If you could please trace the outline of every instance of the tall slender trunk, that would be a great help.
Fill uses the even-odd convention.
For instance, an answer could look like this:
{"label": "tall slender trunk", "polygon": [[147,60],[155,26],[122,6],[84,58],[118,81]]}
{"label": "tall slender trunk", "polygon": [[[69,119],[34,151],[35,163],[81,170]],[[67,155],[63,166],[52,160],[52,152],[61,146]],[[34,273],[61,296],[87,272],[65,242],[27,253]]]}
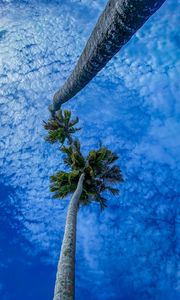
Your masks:
{"label": "tall slender trunk", "polygon": [[77,94],[81,89],[85,87],[88,83],[107,63],[121,48],[122,46],[126,44],[138,29],[145,23],[148,18],[156,12],[165,1],[166,0],[109,0],[105,9],[101,15],[85,47],[73,71],[65,83],[55,94],[53,100],[53,104],[49,106],[50,111],[53,113],[59,109],[61,105]]}
{"label": "tall slender trunk", "polygon": [[56,277],[56,281],[53,300],[74,300],[74,293],[75,285],[74,287],[75,279],[75,260],[76,238],[76,222],[79,203],[79,200],[82,193],[83,188],[84,174],[82,174],[79,179],[77,187],[72,197],[69,205],[68,210],[66,221],[65,231],[63,240],[61,250]]}

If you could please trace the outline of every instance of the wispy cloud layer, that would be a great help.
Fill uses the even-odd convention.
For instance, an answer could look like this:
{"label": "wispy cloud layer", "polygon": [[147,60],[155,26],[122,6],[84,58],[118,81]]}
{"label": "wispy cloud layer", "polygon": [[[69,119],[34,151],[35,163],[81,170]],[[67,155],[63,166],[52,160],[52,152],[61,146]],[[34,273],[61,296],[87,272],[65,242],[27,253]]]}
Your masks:
{"label": "wispy cloud layer", "polygon": [[[78,222],[77,263],[77,299],[110,300],[140,299],[167,300],[178,299],[178,228],[179,224],[177,207],[180,195],[180,140],[179,136],[180,124],[179,88],[178,73],[179,67],[178,28],[178,0],[164,3],[161,8],[92,82],[73,100],[68,103],[75,115],[79,115],[83,129],[81,135],[84,152],[95,146],[101,141],[119,154],[125,180],[120,197],[109,201],[109,207],[102,215],[96,206],[80,210]],[[107,1],[72,0],[70,1],[3,1],[0,5],[0,107],[1,114],[0,143],[0,173],[4,184],[14,187],[19,201],[14,203],[22,213],[16,215],[23,223],[23,234],[35,247],[34,255],[43,250],[48,253],[48,260],[56,263],[64,226],[67,203],[52,200],[49,191],[49,176],[58,168],[62,168],[61,156],[56,147],[51,147],[44,142],[45,133],[42,127],[42,120],[48,117],[47,107],[54,93],[68,76],[81,52],[98,16]]]}

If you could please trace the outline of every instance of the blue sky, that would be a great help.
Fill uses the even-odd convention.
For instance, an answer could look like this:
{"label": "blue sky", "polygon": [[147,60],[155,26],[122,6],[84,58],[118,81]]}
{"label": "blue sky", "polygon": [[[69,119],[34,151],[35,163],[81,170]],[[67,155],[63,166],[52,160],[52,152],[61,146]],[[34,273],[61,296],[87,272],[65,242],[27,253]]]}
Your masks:
{"label": "blue sky", "polygon": [[[119,163],[123,171],[125,182],[121,187],[121,196],[111,198],[107,209],[102,214],[95,204],[90,207],[81,209],[78,216],[77,237],[76,286],[77,300],[102,300],[179,300],[179,250],[178,235],[179,229],[178,208],[180,193],[180,132],[179,49],[179,16],[177,12],[179,0],[172,0],[165,3],[161,8],[83,91],[64,106],[72,110],[74,115],[78,115],[83,129],[80,134],[84,153],[97,146],[100,141],[120,156]],[[63,234],[68,201],[53,200],[49,191],[49,177],[54,171],[63,167],[62,157],[56,146],[50,146],[45,143],[42,121],[48,118],[48,106],[54,93],[63,83],[73,68],[97,19],[107,1],[72,0],[54,1],[13,1],[0,1],[0,185],[0,300],[21,300],[52,299],[57,262]]]}

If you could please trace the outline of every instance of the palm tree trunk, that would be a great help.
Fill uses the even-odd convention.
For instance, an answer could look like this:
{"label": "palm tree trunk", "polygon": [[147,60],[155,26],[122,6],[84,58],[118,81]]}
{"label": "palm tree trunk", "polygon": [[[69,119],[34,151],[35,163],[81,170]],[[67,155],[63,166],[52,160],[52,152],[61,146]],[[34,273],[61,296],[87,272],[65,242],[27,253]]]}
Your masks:
{"label": "palm tree trunk", "polygon": [[65,83],[55,94],[53,99],[53,103],[49,108],[53,115],[61,106],[61,105],[77,94],[81,89],[85,87],[88,83],[107,63],[130,39],[139,28],[145,23],[148,18],[156,12],[165,1],[166,0],[109,0],[105,9],[101,15],[85,47],[73,71]]}
{"label": "palm tree trunk", "polygon": [[56,281],[53,300],[74,300],[74,293],[75,271],[75,259],[76,237],[76,223],[79,201],[83,188],[84,174],[82,174],[79,179],[78,185],[76,190],[73,195],[69,205],[66,221],[65,231],[61,249],[61,251],[56,277]]}

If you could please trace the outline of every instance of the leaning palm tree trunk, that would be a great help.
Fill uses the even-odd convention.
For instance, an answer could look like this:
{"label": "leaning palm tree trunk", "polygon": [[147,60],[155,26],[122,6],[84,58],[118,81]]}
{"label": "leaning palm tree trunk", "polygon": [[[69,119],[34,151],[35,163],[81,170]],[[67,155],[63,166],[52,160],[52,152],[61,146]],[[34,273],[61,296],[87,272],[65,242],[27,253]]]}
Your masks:
{"label": "leaning palm tree trunk", "polygon": [[75,270],[75,259],[76,237],[76,225],[77,213],[79,204],[79,200],[83,189],[84,174],[82,174],[79,179],[76,191],[74,193],[69,205],[66,221],[65,231],[62,245],[60,257],[57,270],[56,281],[53,300],[74,300],[74,284],[75,278],[74,274]]}
{"label": "leaning palm tree trunk", "polygon": [[59,109],[61,105],[70,99],[80,91],[107,63],[130,39],[139,28],[145,23],[148,18],[156,12],[165,1],[166,0],[109,0],[105,9],[99,19],[83,51],[73,71],[63,86],[55,94],[53,100],[53,105],[50,105],[49,110],[53,113]]}

